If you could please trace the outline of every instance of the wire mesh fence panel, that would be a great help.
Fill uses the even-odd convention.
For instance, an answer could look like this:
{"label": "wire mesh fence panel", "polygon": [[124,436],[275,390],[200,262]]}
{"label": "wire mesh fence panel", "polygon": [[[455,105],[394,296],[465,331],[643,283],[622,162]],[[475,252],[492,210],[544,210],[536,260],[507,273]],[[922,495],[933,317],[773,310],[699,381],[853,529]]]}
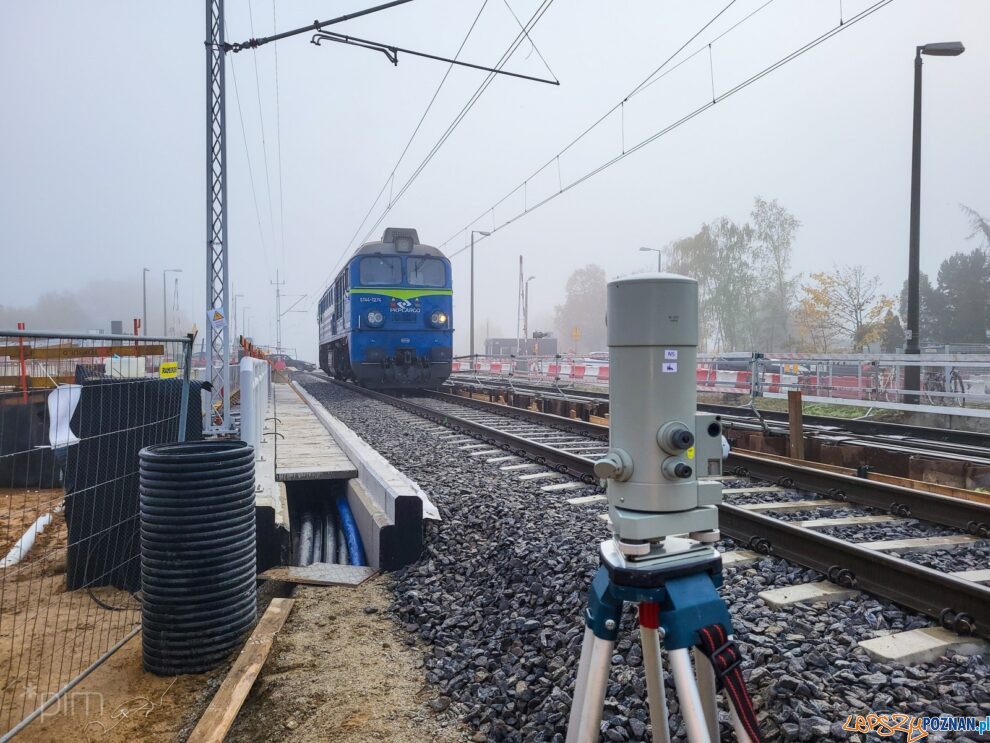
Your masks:
{"label": "wire mesh fence panel", "polygon": [[140,626],[140,574],[138,452],[147,445],[202,438],[201,383],[189,381],[192,339],[0,331],[0,734],[7,734],[58,702],[62,694]]}

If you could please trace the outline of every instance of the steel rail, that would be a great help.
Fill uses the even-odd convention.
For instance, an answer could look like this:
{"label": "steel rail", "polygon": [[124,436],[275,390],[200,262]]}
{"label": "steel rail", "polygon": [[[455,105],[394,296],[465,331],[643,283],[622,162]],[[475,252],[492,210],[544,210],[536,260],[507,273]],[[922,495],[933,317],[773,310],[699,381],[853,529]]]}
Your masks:
{"label": "steel rail", "polygon": [[[741,468],[756,478],[786,483],[803,490],[813,491],[834,498],[886,511],[898,516],[911,517],[963,530],[980,537],[990,536],[990,505],[819,469],[812,466],[778,461],[732,451],[727,462],[728,467]],[[609,436],[607,426],[505,405],[440,393],[431,395],[452,403],[552,426],[566,426],[585,435],[605,439]]]}
{"label": "steel rail", "polygon": [[932,493],[793,463],[766,459],[753,454],[735,452],[730,452],[726,465],[738,472],[798,489],[814,491],[827,496],[883,510],[899,516],[910,517],[964,530],[982,537],[990,536],[990,505]]}
{"label": "steel rail", "polygon": [[723,503],[719,508],[719,529],[741,545],[817,570],[834,582],[850,588],[861,589],[936,619],[944,626],[962,634],[974,633],[990,637],[990,587],[962,579],[874,550],[866,548],[812,530]]}
{"label": "steel rail", "polygon": [[521,408],[439,392],[429,392],[422,394],[446,402],[489,412],[519,420],[523,420],[544,425],[550,425],[570,432],[606,440],[608,439],[608,427],[582,420]]}
{"label": "steel rail", "polygon": [[[723,503],[719,505],[719,528],[739,544],[819,571],[838,584],[860,589],[936,619],[940,624],[962,634],[975,633],[990,637],[990,587],[953,577],[908,561],[738,507]],[[592,460],[518,437],[506,432],[380,392],[333,380],[336,384],[478,438],[488,443],[590,483],[596,482]],[[831,481],[843,481],[850,492],[857,494],[871,488],[885,491],[887,500],[895,493],[904,501],[910,494],[925,497],[913,502],[947,506],[953,499],[852,477],[788,465],[789,476],[818,475]],[[550,425],[562,417],[527,411]],[[741,462],[762,461],[747,455],[735,455]],[[980,513],[990,513],[990,507],[972,503]],[[940,513],[929,519],[942,524],[944,514]],[[799,483],[813,480],[795,480],[795,486],[802,487]],[[504,415],[506,406],[498,406]],[[960,518],[954,510],[952,518]]]}
{"label": "steel rail", "polygon": [[497,429],[401,398],[394,397],[382,392],[361,387],[333,379],[332,382],[344,388],[384,402],[450,428],[455,431],[467,433],[489,444],[522,457],[530,458],[538,463],[591,484],[599,482],[593,473],[593,462],[588,459]]}
{"label": "steel rail", "polygon": [[[982,432],[914,426],[892,422],[807,415],[803,416],[806,428],[814,433],[839,435],[844,432],[858,436],[879,437],[875,443],[894,445],[916,444],[922,446],[941,443],[950,445],[944,450],[965,453],[960,447],[967,447],[977,450],[990,448],[990,434]],[[501,380],[452,376],[449,384],[472,386],[479,389],[493,389],[522,392],[531,392],[573,401],[608,401],[608,391],[583,390],[524,382],[513,381],[511,386]],[[698,403],[699,410],[722,415],[724,419],[760,425],[750,407],[710,403]],[[758,414],[769,423],[787,425],[787,412],[761,409]],[[814,426],[825,430],[815,431]],[[894,437],[893,441],[882,437]]]}

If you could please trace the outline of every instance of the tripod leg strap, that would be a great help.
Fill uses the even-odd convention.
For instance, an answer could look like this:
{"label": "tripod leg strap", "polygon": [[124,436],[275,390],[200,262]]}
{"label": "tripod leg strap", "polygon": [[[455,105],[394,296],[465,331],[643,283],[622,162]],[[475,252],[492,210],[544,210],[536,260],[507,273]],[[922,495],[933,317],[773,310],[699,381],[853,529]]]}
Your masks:
{"label": "tripod leg strap", "polygon": [[762,738],[752,701],[745,686],[740,666],[742,656],[735,642],[729,639],[724,627],[720,624],[713,624],[698,631],[701,640],[700,647],[712,663],[716,676],[718,688],[724,688],[728,695],[745,730],[754,743],[762,743]]}

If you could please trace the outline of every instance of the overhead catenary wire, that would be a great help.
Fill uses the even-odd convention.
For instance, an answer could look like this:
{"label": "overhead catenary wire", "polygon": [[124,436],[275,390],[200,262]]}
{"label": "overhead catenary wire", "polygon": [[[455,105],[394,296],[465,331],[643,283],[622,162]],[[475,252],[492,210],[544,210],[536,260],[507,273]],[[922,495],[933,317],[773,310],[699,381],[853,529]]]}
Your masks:
{"label": "overhead catenary wire", "polygon": [[260,210],[257,199],[256,188],[245,126],[239,94],[236,73],[236,66],[231,60],[230,71],[233,82],[239,122],[244,146],[246,163],[251,187],[252,197],[256,217],[260,243],[267,270],[271,271],[265,237],[261,223]]}
{"label": "overhead catenary wire", "polygon": [[[349,248],[357,237],[387,187],[394,183],[395,174],[408,152],[410,147],[454,67],[452,62],[445,72],[418,121],[398,158],[392,168],[389,175],[378,194],[347,244]],[[454,55],[454,59],[458,58],[471,35],[489,0],[484,0]],[[390,193],[388,204],[392,201]],[[333,270],[337,270],[335,265]]]}
{"label": "overhead catenary wire", "polygon": [[[274,212],[271,191],[271,180],[267,147],[262,98],[260,90],[260,79],[258,66],[257,53],[252,55],[258,104],[258,112],[260,124],[261,139],[265,169],[265,176],[269,216],[269,223],[272,236],[273,247],[277,246],[275,234]],[[252,37],[254,36],[253,11],[252,0],[248,0],[249,20]]]}
{"label": "overhead catenary wire", "polygon": [[[424,159],[395,196],[391,203],[368,231],[362,241],[366,240],[382,222],[393,207],[418,177],[487,89],[496,76],[493,72],[489,74],[455,118]],[[501,68],[508,61],[532,28],[536,25],[552,4],[554,0],[543,0],[520,33],[515,39],[496,65],[496,69]]]}
{"label": "overhead catenary wire", "polygon": [[[490,72],[463,106],[431,149],[395,195],[390,197],[385,209],[367,231],[360,242],[365,242],[390,212],[394,206],[423,171],[487,89],[496,76],[496,72]],[[505,65],[522,42],[543,16],[555,0],[543,0],[540,4],[520,32],[510,44],[493,68],[497,70]],[[333,277],[344,258],[351,252],[354,240],[353,236],[340,254],[332,269],[322,283],[324,287]],[[389,183],[394,176],[394,172],[382,188],[372,207],[377,204]],[[317,302],[323,291],[313,293],[313,302]]]}
{"label": "overhead catenary wire", "polygon": [[[631,155],[691,120],[720,102],[727,99],[797,58],[893,2],[893,0],[879,0],[871,5],[781,58],[724,92],[719,94],[674,122],[653,133],[624,151],[590,170],[566,185],[560,185],[558,190],[499,224],[493,223],[489,231],[493,233],[508,226]],[[525,186],[532,178],[551,164],[592,129],[620,106],[620,103],[531,175],[494,204],[486,209],[440,244],[441,249],[467,231],[480,220]],[[453,257],[464,252],[468,247],[462,247],[449,255]],[[708,49],[707,43],[690,56],[694,56]],[[483,236],[475,242],[481,243],[488,236]],[[768,5],[768,1],[749,17]],[[643,90],[643,84],[636,90]]]}
{"label": "overhead catenary wire", "polygon": [[[278,51],[277,39],[273,43],[276,122],[276,138],[278,165],[277,170],[278,176],[279,210],[280,215],[279,220],[281,259],[283,272],[285,268],[285,244],[284,221],[284,202],[282,156],[280,126],[280,105]],[[276,1],[272,0],[273,30],[277,27]]]}

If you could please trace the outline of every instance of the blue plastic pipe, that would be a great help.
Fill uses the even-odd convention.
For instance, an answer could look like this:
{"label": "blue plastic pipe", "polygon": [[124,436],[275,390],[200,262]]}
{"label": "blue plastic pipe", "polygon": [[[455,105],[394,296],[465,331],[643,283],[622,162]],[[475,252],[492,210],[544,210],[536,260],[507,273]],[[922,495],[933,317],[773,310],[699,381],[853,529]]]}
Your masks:
{"label": "blue plastic pipe", "polygon": [[352,512],[345,496],[338,496],[336,500],[337,510],[346,541],[348,556],[348,564],[359,566],[367,565],[360,534]]}

